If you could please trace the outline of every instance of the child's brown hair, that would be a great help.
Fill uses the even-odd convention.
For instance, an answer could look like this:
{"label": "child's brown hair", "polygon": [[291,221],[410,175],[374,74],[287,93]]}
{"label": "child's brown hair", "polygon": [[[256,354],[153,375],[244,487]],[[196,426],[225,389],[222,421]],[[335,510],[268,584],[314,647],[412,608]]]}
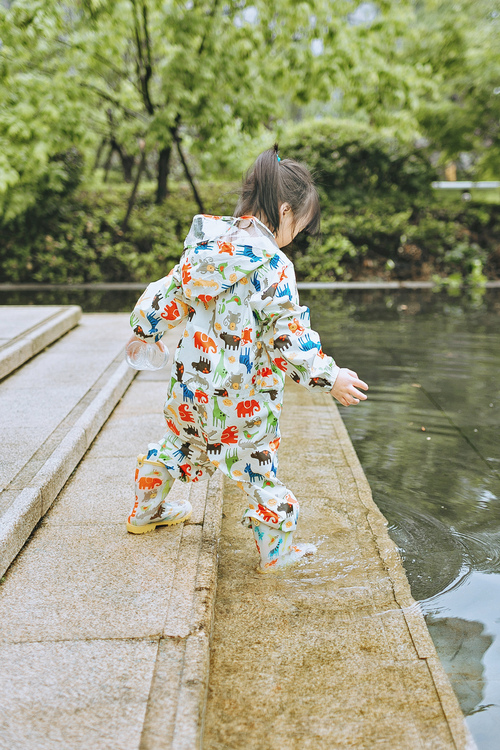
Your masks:
{"label": "child's brown hair", "polygon": [[265,223],[273,233],[277,233],[280,222],[279,206],[288,202],[293,214],[294,224],[303,219],[308,220],[304,232],[314,235],[318,234],[320,226],[320,208],[318,195],[309,170],[302,164],[292,159],[278,159],[278,143],[274,147],[261,153],[245,177],[240,198],[235,210],[234,216],[254,215]]}

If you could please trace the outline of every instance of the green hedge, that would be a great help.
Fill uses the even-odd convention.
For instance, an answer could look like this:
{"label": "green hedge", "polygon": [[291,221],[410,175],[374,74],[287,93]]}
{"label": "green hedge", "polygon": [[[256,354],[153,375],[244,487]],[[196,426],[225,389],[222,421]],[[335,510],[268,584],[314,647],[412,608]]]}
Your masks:
{"label": "green hedge", "polygon": [[378,133],[365,124],[351,121],[325,119],[301,123],[290,130],[282,143],[282,153],[306,163],[314,172],[322,206],[322,234],[319,240],[299,239],[292,250],[298,276],[305,280],[357,279],[375,276],[390,279],[428,278],[451,275],[476,281],[500,276],[500,206],[457,201],[443,205],[430,185],[438,177],[424,150]]}
{"label": "green hedge", "polygon": [[[426,154],[410,145],[381,135],[362,123],[340,120],[323,120],[302,123],[290,129],[280,143],[281,154],[304,161],[315,173],[322,202],[322,236],[316,240],[299,237],[287,251],[295,261],[298,280],[366,279],[374,276],[386,279],[424,279],[446,277],[476,281],[500,277],[500,205],[437,199],[429,183],[436,177]],[[27,214],[22,221],[1,227],[0,264],[2,281],[69,283],[114,281],[146,281],[163,276],[178,259],[192,216],[199,211],[188,188],[177,186],[162,207],[154,204],[155,184],[142,184],[125,234],[120,230],[131,185],[76,189],[79,163],[75,159],[74,177],[66,193]],[[207,213],[232,214],[240,185],[213,183],[199,185]]]}
{"label": "green hedge", "polygon": [[[20,282],[70,283],[148,281],[166,274],[178,259],[193,215],[199,211],[187,188],[176,188],[163,205],[157,206],[154,202],[155,185],[151,184],[143,187],[140,191],[125,234],[120,229],[126,209],[130,186],[105,186],[98,190],[81,190],[60,206],[60,210],[36,222],[29,219],[21,225],[8,228],[4,233],[9,238],[0,248],[0,263],[3,281]],[[234,185],[204,184],[201,189],[202,196],[211,210],[221,213],[232,213],[238,196]]]}

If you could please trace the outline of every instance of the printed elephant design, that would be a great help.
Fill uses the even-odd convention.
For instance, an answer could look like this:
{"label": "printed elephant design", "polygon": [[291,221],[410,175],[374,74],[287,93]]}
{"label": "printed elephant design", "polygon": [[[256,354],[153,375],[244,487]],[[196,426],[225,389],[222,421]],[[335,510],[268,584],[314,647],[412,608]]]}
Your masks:
{"label": "printed elephant design", "polygon": [[254,399],[250,399],[239,402],[236,406],[236,411],[239,418],[246,417],[253,417],[256,411],[260,410],[260,406],[258,402]]}
{"label": "printed elephant design", "polygon": [[214,341],[205,333],[198,331],[196,331],[194,335],[194,344],[195,348],[201,349],[204,353],[208,353],[210,351],[217,352],[217,347]]}
{"label": "printed elephant design", "polygon": [[279,523],[279,518],[278,514],[262,505],[259,502],[258,507],[258,511],[257,509],[258,514],[262,516],[263,520],[267,523],[271,522],[275,524]]}
{"label": "printed elephant design", "polygon": [[222,433],[221,438],[221,442],[227,444],[236,444],[238,440],[238,432],[237,427],[233,425],[234,426],[227,427]]}
{"label": "printed elephant design", "polygon": [[178,411],[182,421],[184,421],[194,423],[194,417],[187,404],[181,404],[178,409]]}
{"label": "printed elephant design", "polygon": [[157,477],[152,477],[144,476],[139,479],[139,490],[151,490],[158,486],[162,484],[161,478]]}

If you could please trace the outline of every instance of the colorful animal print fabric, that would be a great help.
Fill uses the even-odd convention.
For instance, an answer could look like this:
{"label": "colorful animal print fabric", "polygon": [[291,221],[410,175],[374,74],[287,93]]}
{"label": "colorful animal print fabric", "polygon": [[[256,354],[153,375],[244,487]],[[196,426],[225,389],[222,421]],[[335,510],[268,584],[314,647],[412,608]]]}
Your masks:
{"label": "colorful animal print fabric", "polygon": [[150,445],[149,457],[161,460],[175,477],[185,481],[197,481],[219,468],[249,494],[249,503],[241,521],[249,527],[251,517],[271,527],[289,531],[296,528],[299,506],[296,498],[277,478],[277,452],[280,442],[279,421],[282,405],[285,374],[310,389],[332,389],[339,370],[333,359],[323,353],[318,334],[310,328],[309,309],[299,305],[293,264],[279,248],[269,230],[255,217],[220,217],[199,215],[194,218],[180,261],[168,276],[149,285],[137,303],[131,317],[131,324],[137,337],[157,342],[166,331],[182,323],[184,330],[176,351],[171,381],[164,410],[168,431],[161,441]]}

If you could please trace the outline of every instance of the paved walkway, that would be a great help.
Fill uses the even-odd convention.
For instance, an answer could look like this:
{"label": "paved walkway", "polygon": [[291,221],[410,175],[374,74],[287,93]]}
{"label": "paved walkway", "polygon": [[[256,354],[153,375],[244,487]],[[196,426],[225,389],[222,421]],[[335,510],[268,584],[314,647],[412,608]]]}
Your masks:
{"label": "paved walkway", "polygon": [[328,394],[311,394],[293,383],[287,384],[282,422],[283,439],[280,448],[280,473],[302,504],[296,540],[316,542],[318,553],[294,567],[268,577],[254,572],[255,552],[247,531],[238,523],[244,501],[241,490],[226,481],[224,491],[224,508],[205,735],[204,750],[267,750],[275,747],[290,750],[380,750],[450,750],[473,748],[458,703],[439,661],[418,605],[414,601],[395,546],[388,536],[385,519],[374,504],[368,484],[338,410]]}
{"label": "paved walkway", "polygon": [[[469,748],[462,716],[419,611],[411,598],[406,577],[336,408],[328,394],[311,394],[290,383],[287,388],[279,471],[303,502],[299,538],[318,541],[318,556],[282,573],[261,576],[255,572],[256,554],[250,533],[238,524],[244,501],[238,488],[228,483],[225,490],[218,472],[208,483],[177,484],[171,492],[187,494],[195,510],[185,527],[164,528],[140,537],[127,534],[124,523],[133,499],[135,456],[163,431],[162,407],[169,371],[139,373],[68,481],[2,579],[0,587],[0,748],[8,750],[183,750],[267,749],[388,748],[395,750]],[[94,316],[96,322],[121,325],[120,316]],[[202,742],[210,657],[210,686],[204,738]],[[57,366],[64,373],[76,350]],[[307,450],[297,455],[297,434]],[[167,342],[173,349],[177,331]],[[220,566],[216,566],[220,538]]]}

